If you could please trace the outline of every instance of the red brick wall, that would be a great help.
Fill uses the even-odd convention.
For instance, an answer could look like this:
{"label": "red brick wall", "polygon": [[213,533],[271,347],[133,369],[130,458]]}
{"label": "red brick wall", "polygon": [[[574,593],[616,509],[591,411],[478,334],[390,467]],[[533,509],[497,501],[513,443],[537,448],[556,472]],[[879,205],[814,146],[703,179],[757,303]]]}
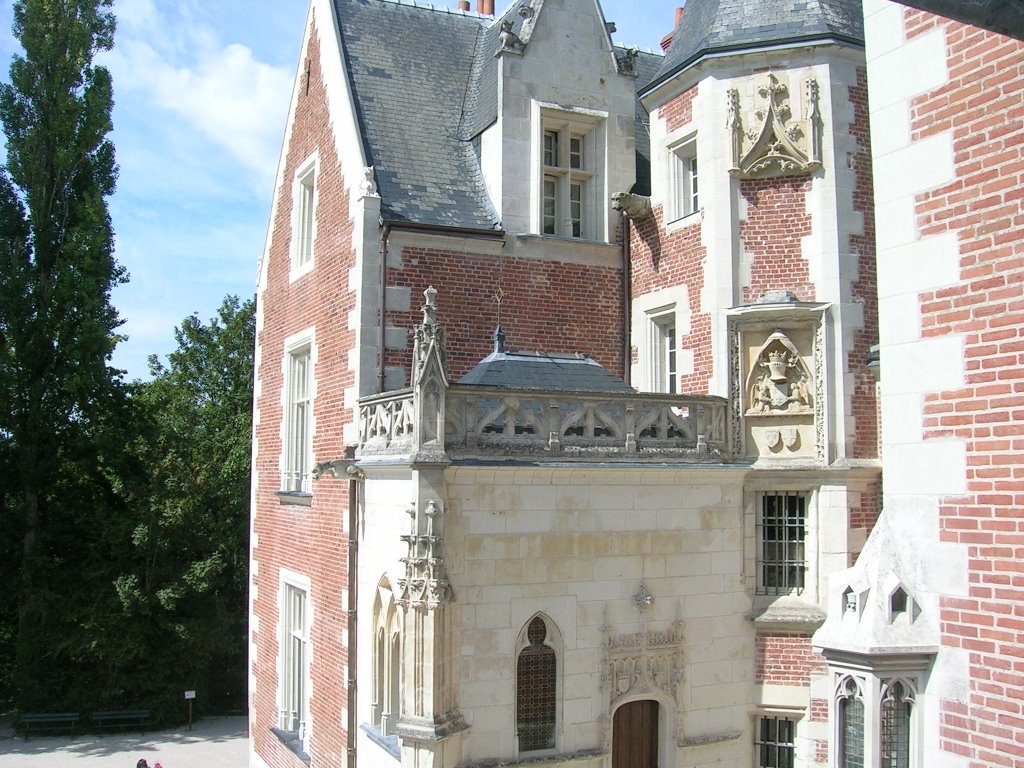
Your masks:
{"label": "red brick wall", "polygon": [[[680,335],[677,341],[681,349],[693,350],[694,367],[692,372],[680,371],[680,391],[689,394],[708,394],[708,382],[714,371],[711,335],[711,320],[709,314],[701,309],[701,294],[704,283],[704,268],[707,258],[707,250],[701,242],[701,225],[699,221],[668,233],[663,226],[663,209],[659,207],[654,210],[654,216],[638,223],[631,230],[631,294],[634,300],[642,295],[671,286],[686,285],[691,318],[689,335]],[[631,355],[635,361],[639,351],[634,345]]]}
{"label": "red brick wall", "polygon": [[691,88],[660,107],[657,115],[666,121],[667,131],[669,133],[690,123],[692,119],[692,103],[698,91],[698,85]]}
{"label": "red brick wall", "polygon": [[942,644],[968,652],[970,661],[970,691],[967,703],[944,702],[941,731],[942,749],[968,758],[970,766],[1021,765],[1021,733],[1024,729],[1024,600],[1024,428],[1024,142],[1024,43],[918,11],[906,10],[908,37],[941,25],[947,42],[949,82],[917,98],[912,105],[912,135],[915,140],[946,131],[952,135],[956,180],[916,198],[916,217],[923,238],[954,231],[960,244],[960,283],[920,295],[922,335],[931,338],[956,335],[964,341],[965,386],[925,397],[925,439],[955,437],[967,441],[967,495],[946,501],[940,508],[941,539],[967,547],[969,592],[966,597],[943,599],[941,617]]}
{"label": "red brick wall", "polygon": [[740,182],[740,192],[747,205],[747,215],[738,223],[744,251],[750,262],[749,280],[743,287],[743,303],[751,303],[769,290],[790,290],[803,302],[817,299],[815,286],[810,281],[808,265],[802,254],[802,239],[811,233],[811,217],[806,210],[806,196],[812,183],[810,178],[779,178],[775,179],[745,179]]}
{"label": "red brick wall", "polygon": [[787,633],[765,633],[757,634],[755,645],[755,683],[803,686],[809,685],[812,676],[824,674],[827,666],[823,656],[811,647],[811,634]]}
{"label": "red brick wall", "polygon": [[[334,147],[319,60],[318,37],[314,29],[309,51],[310,69],[299,89],[298,118],[293,126],[269,244],[266,289],[258,298],[264,318],[256,340],[260,350],[256,469],[254,580],[257,594],[252,606],[260,628],[251,635],[257,649],[253,669],[257,684],[251,693],[254,718],[249,722],[255,751],[273,768],[300,764],[269,730],[278,724],[277,675],[280,568],[306,575],[312,582],[311,644],[316,650],[311,671],[313,732],[310,746],[313,767],[342,764],[345,752],[344,720],[346,649],[338,641],[346,627],[340,597],[347,580],[345,521],[347,506],[347,482],[327,479],[315,481],[312,507],[280,505],[274,494],[280,488],[282,359],[286,337],[315,326],[318,355],[315,365],[314,460],[334,459],[344,455],[341,425],[352,416],[343,406],[343,390],[354,381],[347,367],[347,351],[354,343],[354,334],[347,330],[347,314],[355,305],[354,295],[347,290],[348,271],[354,263],[349,204]],[[296,168],[317,149],[319,154],[317,226],[313,271],[289,284],[292,201],[292,181]]]}
{"label": "red brick wall", "polygon": [[[422,321],[423,291],[431,285],[438,289],[439,320],[446,328],[449,373],[456,381],[493,350],[493,333],[498,322],[498,304],[493,300],[499,285],[502,289],[501,322],[509,351],[541,351],[560,354],[584,352],[617,376],[623,376],[623,290],[621,269],[555,261],[546,261],[412,247],[402,248],[402,268],[388,270],[388,284],[411,289],[411,308],[409,312],[388,311],[389,326],[411,329]],[[411,341],[405,350],[388,350],[386,364],[410,370],[412,355]]]}
{"label": "red brick wall", "polygon": [[854,299],[859,302],[863,310],[863,327],[856,331],[847,359],[847,370],[851,372],[854,382],[851,398],[851,412],[855,424],[852,450],[854,458],[873,458],[878,456],[880,418],[876,393],[876,382],[866,366],[869,348],[879,341],[873,181],[869,124],[867,80],[866,69],[860,66],[857,73],[857,84],[851,87],[849,97],[855,115],[849,131],[857,144],[857,150],[847,158],[855,177],[852,208],[863,216],[863,234],[850,236],[850,251],[857,256],[857,277],[851,288]]}

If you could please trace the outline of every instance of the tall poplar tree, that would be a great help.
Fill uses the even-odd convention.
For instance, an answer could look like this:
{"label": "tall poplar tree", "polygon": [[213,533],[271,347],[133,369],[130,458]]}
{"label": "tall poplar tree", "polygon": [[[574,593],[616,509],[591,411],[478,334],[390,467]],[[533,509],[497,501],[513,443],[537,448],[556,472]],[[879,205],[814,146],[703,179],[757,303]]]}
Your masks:
{"label": "tall poplar tree", "polygon": [[[0,85],[0,120],[6,137],[7,163],[0,171],[0,446],[5,477],[0,509],[7,534],[20,534],[19,573],[2,573],[7,584],[16,575],[16,666],[22,698],[31,690],[56,705],[53,688],[66,684],[52,670],[89,666],[65,627],[86,626],[104,613],[68,590],[87,587],[94,561],[110,554],[103,549],[115,539],[107,527],[117,525],[118,475],[107,463],[125,441],[118,436],[124,394],[119,372],[109,366],[120,321],[110,302],[111,289],[125,278],[113,255],[113,235],[106,200],[114,191],[116,172],[113,146],[108,138],[111,127],[112,87],[109,71],[93,62],[96,54],[112,47],[114,26],[110,0],[14,0],[14,32],[24,51],[12,58],[8,83]],[[117,601],[109,588],[101,599]]]}

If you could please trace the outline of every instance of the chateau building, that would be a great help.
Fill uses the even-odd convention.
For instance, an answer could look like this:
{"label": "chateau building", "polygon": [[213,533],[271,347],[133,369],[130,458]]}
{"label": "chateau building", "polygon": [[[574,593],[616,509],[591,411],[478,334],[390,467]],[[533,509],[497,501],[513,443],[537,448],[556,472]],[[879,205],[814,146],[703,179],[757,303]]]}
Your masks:
{"label": "chateau building", "polygon": [[311,0],[259,279],[251,529],[250,766],[457,768],[536,764],[593,768],[712,766],[916,768],[1021,765],[1024,603],[1021,599],[1024,280],[1024,16],[1014,4],[871,0],[688,0],[657,55],[619,46],[597,0],[523,0],[439,9],[395,0]]}

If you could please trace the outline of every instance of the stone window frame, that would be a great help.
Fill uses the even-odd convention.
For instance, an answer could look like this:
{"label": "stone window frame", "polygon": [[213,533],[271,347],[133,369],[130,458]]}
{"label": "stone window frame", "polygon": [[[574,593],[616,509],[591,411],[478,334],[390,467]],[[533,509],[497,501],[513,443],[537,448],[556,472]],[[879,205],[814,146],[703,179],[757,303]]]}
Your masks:
{"label": "stone window frame", "polygon": [[278,721],[274,733],[293,751],[307,761],[309,736],[312,729],[310,702],[312,685],[311,671],[312,651],[310,640],[313,623],[312,588],[310,578],[282,568],[278,593],[279,641],[277,664],[277,687]]}
{"label": "stone window frame", "polygon": [[[607,173],[607,114],[598,111],[534,102],[534,155],[535,181],[531,231],[542,236],[604,242],[608,240],[608,221],[605,189]],[[553,206],[553,223],[548,226],[546,204],[551,199]],[[556,135],[555,151],[551,152],[549,138]],[[579,190],[580,200],[573,201],[574,188]],[[579,206],[578,217],[573,210],[574,202]],[[579,157],[578,168],[572,161],[574,157]],[[573,144],[578,141],[578,152],[573,150]],[[578,220],[578,235],[573,226]]]}
{"label": "stone window frame", "polygon": [[667,216],[666,223],[674,223],[700,212],[699,167],[697,133],[691,131],[686,135],[670,142],[667,147],[668,166],[667,193]]}
{"label": "stone window frame", "polygon": [[676,384],[677,392],[682,390],[682,377],[693,371],[693,350],[685,348],[682,342],[690,332],[690,315],[688,289],[684,284],[667,288],[634,297],[631,310],[632,337],[636,348],[636,362],[632,369],[633,384],[642,392],[665,392],[663,368],[659,359],[664,341],[663,330],[666,326],[675,328],[676,340]]}
{"label": "stone window frame", "polygon": [[844,736],[843,703],[855,699],[863,705],[863,768],[879,768],[893,764],[882,760],[884,705],[895,684],[899,683],[907,691],[904,700],[909,706],[907,749],[904,762],[896,764],[912,768],[922,768],[923,718],[920,696],[924,688],[926,669],[930,662],[930,656],[923,654],[873,656],[869,654],[842,653],[829,656],[829,670],[833,693],[830,702],[829,712],[830,740],[829,765],[838,768],[847,764],[843,762]]}
{"label": "stone window frame", "polygon": [[[744,509],[745,515],[744,534],[747,539],[745,550],[747,569],[748,588],[753,596],[756,610],[760,612],[778,600],[788,601],[789,605],[799,604],[818,613],[824,587],[820,582],[822,575],[820,560],[823,548],[821,521],[822,509],[821,484],[813,482],[799,482],[781,474],[767,473],[747,485],[744,494]],[[798,592],[793,590],[776,592],[763,589],[761,570],[762,546],[760,538],[760,526],[762,499],[765,495],[778,493],[802,494],[806,496],[804,543],[804,587]]]}
{"label": "stone window frame", "polygon": [[[543,611],[538,611],[529,617],[522,626],[516,639],[514,665],[514,701],[513,712],[515,748],[517,756],[540,757],[557,754],[561,743],[562,704],[564,688],[562,684],[563,668],[563,645],[560,630],[551,617]],[[554,686],[554,714],[552,724],[552,745],[546,748],[526,749],[520,746],[519,732],[520,728],[519,715],[520,703],[524,694],[521,688],[520,675],[520,661],[524,652],[532,647],[528,635],[530,626],[537,618],[544,622],[546,634],[542,644],[551,650],[554,656],[554,669],[549,680],[545,684]]]}
{"label": "stone window frame", "polygon": [[[305,503],[310,500],[312,491],[313,439],[315,428],[316,354],[315,329],[309,328],[285,339],[282,361],[282,374],[281,477],[279,499],[284,503]],[[304,393],[299,393],[301,388],[296,378],[303,374]],[[301,437],[301,446],[297,444]]]}
{"label": "stone window frame", "polygon": [[390,582],[385,575],[378,582],[374,599],[371,648],[373,681],[371,693],[370,722],[361,726],[370,738],[394,757],[400,757],[400,745],[397,733],[397,727],[401,712],[402,628],[401,618]]}
{"label": "stone window frame", "polygon": [[[803,718],[803,712],[766,710],[759,710],[754,713],[753,724],[754,762],[756,768],[792,768],[796,763],[797,750],[796,746],[799,721]],[[768,741],[764,739],[762,726],[767,720],[784,721],[791,724],[790,741],[785,743],[776,740]],[[782,747],[786,752],[784,757],[777,751],[775,759],[765,759],[762,747],[774,747]]]}
{"label": "stone window frame", "polygon": [[314,270],[314,247],[316,238],[317,222],[316,212],[319,198],[319,177],[320,173],[318,152],[314,152],[299,165],[293,177],[292,190],[292,224],[289,280],[293,281]]}
{"label": "stone window frame", "polygon": [[680,335],[675,303],[645,311],[647,326],[647,353],[649,364],[648,381],[650,390],[655,392],[679,394]]}

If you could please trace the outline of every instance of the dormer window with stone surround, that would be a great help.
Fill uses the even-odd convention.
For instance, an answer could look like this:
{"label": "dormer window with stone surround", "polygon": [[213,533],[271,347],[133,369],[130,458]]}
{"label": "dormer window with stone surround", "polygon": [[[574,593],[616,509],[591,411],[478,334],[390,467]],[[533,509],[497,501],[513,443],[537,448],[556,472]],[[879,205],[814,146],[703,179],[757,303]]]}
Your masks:
{"label": "dormer window with stone surround", "polygon": [[539,229],[541,234],[547,235],[595,240],[604,240],[603,198],[599,189],[603,173],[598,163],[603,156],[603,121],[588,114],[543,110],[541,120]]}

